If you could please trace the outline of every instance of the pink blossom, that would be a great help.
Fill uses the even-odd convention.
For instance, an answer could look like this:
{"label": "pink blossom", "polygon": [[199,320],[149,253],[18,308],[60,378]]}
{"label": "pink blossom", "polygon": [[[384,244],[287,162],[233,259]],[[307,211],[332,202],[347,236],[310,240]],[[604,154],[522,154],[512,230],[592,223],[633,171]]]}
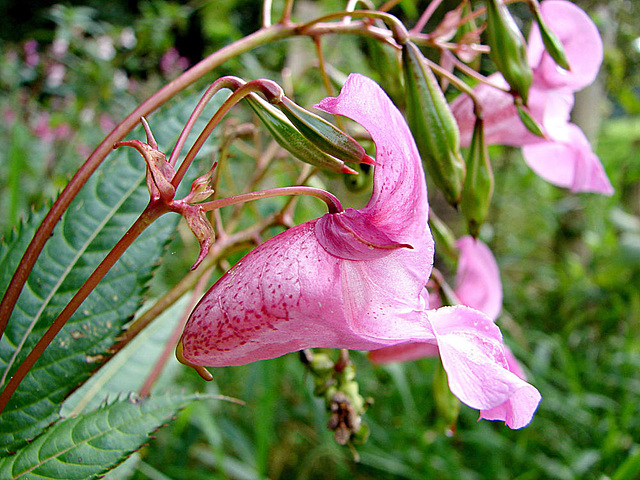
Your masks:
{"label": "pink blossom", "polygon": [[[493,320],[496,320],[502,308],[503,294],[499,269],[495,258],[487,245],[480,240],[467,235],[457,240],[456,245],[459,251],[454,293],[455,297],[459,303],[480,311]],[[443,304],[437,291],[430,291],[429,296],[429,308],[437,308]]]}
{"label": "pink blossom", "polygon": [[[456,277],[456,287],[454,292],[461,304],[479,310],[495,321],[502,307],[502,287],[498,267],[493,254],[484,243],[470,236],[466,236],[459,239],[456,244],[460,252]],[[504,420],[508,426],[515,429],[520,428],[529,423],[531,408],[540,401],[539,393],[532,387],[525,383],[519,390],[498,406],[487,409],[479,408],[481,411],[480,418],[492,420]],[[422,342],[411,342],[383,348],[370,353],[369,357],[372,362],[380,364],[384,363],[412,361],[422,358],[439,356],[442,348],[441,341],[438,345]],[[502,345],[504,357],[503,361],[509,371],[524,382],[526,378],[525,374],[515,357],[506,345]],[[440,297],[431,295],[430,300],[437,305],[440,305]],[[452,387],[452,392],[462,400]]]}
{"label": "pink blossom", "polygon": [[[548,0],[541,3],[542,16],[564,45],[571,68],[570,72],[559,68],[544,49],[537,24],[532,29],[528,44],[528,59],[533,71],[533,81],[529,94],[529,107],[532,115],[544,129],[546,138],[540,138],[529,132],[519,119],[511,95],[486,84],[477,85],[473,91],[484,108],[486,144],[499,144],[523,147],[524,160],[537,173],[550,183],[570,189],[575,192],[586,191],[612,195],[613,189],[602,166],[580,129],[569,121],[575,93],[594,81],[603,59],[602,42],[596,27],[586,13],[572,3],[564,0]],[[471,99],[464,94],[455,99],[451,106],[460,128],[462,145],[468,145],[472,135],[475,118]],[[500,73],[489,76],[489,82],[499,87],[509,88]]]}
{"label": "pink blossom", "polygon": [[185,57],[181,56],[176,48],[172,47],[164,53],[160,60],[160,69],[164,75],[168,77],[187,69],[189,65],[189,60]]}
{"label": "pink blossom", "polygon": [[502,285],[496,260],[489,248],[481,241],[470,236],[464,236],[457,241],[456,245],[460,252],[456,277],[456,287],[454,291],[461,304],[479,310],[493,320],[497,318],[502,308]]}
{"label": "pink blossom", "polygon": [[182,355],[191,364],[213,366],[240,365],[308,348],[324,347],[372,350],[413,341],[427,344],[439,351],[453,393],[471,407],[482,410],[498,408],[512,397],[527,399],[515,405],[517,416],[510,425],[518,429],[530,421],[540,399],[538,391],[509,370],[499,328],[481,312],[462,306],[427,310],[424,287],[430,275],[433,258],[433,239],[427,225],[428,206],[426,186],[419,154],[403,117],[376,83],[362,75],[351,74],[338,97],[324,99],[317,107],[329,113],[345,115],[358,122],[370,132],[377,149],[372,198],[364,208],[328,214],[285,231],[254,249],[216,282],[194,310],[181,338]]}
{"label": "pink blossom", "polygon": [[25,56],[25,63],[32,68],[38,65],[40,59],[38,51],[38,42],[33,39],[29,39],[24,43],[23,48]]}

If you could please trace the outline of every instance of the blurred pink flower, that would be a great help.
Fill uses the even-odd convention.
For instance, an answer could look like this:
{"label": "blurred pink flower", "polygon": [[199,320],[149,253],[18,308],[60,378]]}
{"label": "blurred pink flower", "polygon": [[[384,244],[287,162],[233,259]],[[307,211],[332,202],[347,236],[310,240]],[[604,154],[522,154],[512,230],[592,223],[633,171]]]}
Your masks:
{"label": "blurred pink flower", "polygon": [[456,287],[454,291],[461,304],[479,310],[493,320],[497,318],[502,308],[502,285],[496,260],[489,248],[481,241],[470,236],[465,236],[457,240],[456,245],[460,252],[456,277]]}
{"label": "blurred pink flower", "polygon": [[185,70],[189,67],[189,60],[185,57],[181,56],[176,48],[172,47],[164,53],[160,60],[160,69],[165,76],[166,77],[170,77],[179,73]]}
{"label": "blurred pink flower", "polygon": [[[528,105],[531,113],[543,128],[547,138],[540,138],[529,132],[519,119],[511,95],[486,84],[477,85],[473,91],[484,108],[486,144],[499,144],[523,147],[523,156],[528,165],[538,174],[550,183],[570,189],[575,192],[586,191],[612,195],[613,189],[597,156],[593,153],[588,141],[580,129],[569,121],[575,93],[594,81],[603,59],[603,46],[597,28],[585,12],[572,3],[564,0],[548,0],[541,3],[541,9],[544,19],[562,42],[572,71],[562,70],[545,51],[537,24],[531,30],[528,45],[528,59],[533,71],[533,82],[530,89]],[[471,99],[466,95],[461,95],[450,105],[460,127],[462,145],[468,145],[472,135],[475,118]],[[500,87],[509,88],[500,73],[489,76],[491,83]]]}
{"label": "blurred pink flower", "polygon": [[102,113],[99,117],[99,123],[101,131],[106,134],[107,133],[113,130],[117,124],[107,113]]}
{"label": "blurred pink flower", "polygon": [[515,415],[505,411],[505,418],[513,428],[520,428],[529,422],[540,400],[537,390],[509,371],[499,328],[481,312],[462,306],[427,310],[424,287],[430,275],[433,257],[433,239],[427,226],[428,204],[426,186],[419,154],[403,117],[376,83],[362,75],[351,74],[338,97],[324,99],[317,107],[329,113],[345,115],[360,123],[369,131],[377,147],[373,193],[369,202],[363,209],[332,213],[290,229],[259,246],[243,258],[210,289],[194,310],[185,328],[181,341],[183,358],[195,365],[220,366],[244,364],[307,348],[319,347],[370,350],[413,341],[427,344],[438,351],[448,376],[451,391],[462,401],[475,409],[486,410],[497,408],[514,398]]}
{"label": "blurred pink flower", "polygon": [[32,129],[35,136],[39,138],[43,141],[48,143],[52,142],[55,138],[54,131],[50,124],[50,115],[46,112],[42,112],[44,113],[37,114],[37,119],[35,125]]}
{"label": "blurred pink flower", "polygon": [[38,43],[35,39],[30,39],[24,42],[23,49],[25,56],[25,62],[28,66],[34,68],[39,62]]}

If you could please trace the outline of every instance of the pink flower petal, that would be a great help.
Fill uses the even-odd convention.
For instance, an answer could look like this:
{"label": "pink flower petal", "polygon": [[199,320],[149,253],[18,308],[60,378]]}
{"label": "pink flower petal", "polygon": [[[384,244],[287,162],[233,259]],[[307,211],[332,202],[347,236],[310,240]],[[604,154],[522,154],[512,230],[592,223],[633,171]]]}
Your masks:
{"label": "pink flower petal", "polygon": [[603,45],[597,27],[586,13],[573,3],[562,0],[547,0],[541,3],[541,10],[544,19],[563,44],[571,68],[570,72],[559,68],[545,51],[537,24],[533,24],[528,43],[528,60],[534,71],[534,84],[551,88],[567,87],[574,91],[580,90],[594,81],[598,72],[603,59]]}
{"label": "pink flower petal", "polygon": [[421,160],[414,141],[402,115],[376,83],[362,75],[352,74],[348,78],[339,96],[322,100],[316,107],[329,113],[347,116],[359,123],[371,134],[377,149],[373,193],[368,205],[359,211],[376,226],[396,242],[412,244],[424,241],[425,233],[428,229],[424,221],[428,214],[428,201]]}
{"label": "pink flower petal", "polygon": [[416,360],[427,357],[437,357],[439,353],[436,343],[416,342],[394,345],[369,352],[368,357],[371,362],[375,364],[380,364],[400,362],[407,362]]}
{"label": "pink flower petal", "polygon": [[523,155],[526,162],[537,174],[549,182],[559,186],[569,188],[574,192],[594,192],[612,196],[614,190],[598,157],[592,151],[589,143],[579,127],[568,123],[568,141],[545,142],[538,144],[523,147]]}
{"label": "pink flower petal", "polygon": [[483,418],[494,420],[505,420],[510,428],[521,428],[530,422],[541,399],[537,390],[509,370],[502,343],[499,329],[490,319],[479,312],[459,305],[458,307],[445,307],[428,313],[430,323],[435,334],[443,365],[448,377],[449,386],[453,394],[465,404],[482,411]]}
{"label": "pink flower petal", "polygon": [[338,214],[325,215],[316,221],[315,232],[319,241],[329,253],[340,258],[352,260],[369,260],[385,256],[394,249],[401,248],[414,248],[410,245],[398,243],[389,238],[386,233],[376,227],[359,211],[349,208]]}
{"label": "pink flower petal", "polygon": [[454,291],[461,304],[479,310],[493,320],[497,318],[502,308],[502,287],[499,270],[495,258],[489,248],[482,242],[470,236],[464,236],[457,241],[456,245],[460,252],[456,277],[456,287]]}
{"label": "pink flower petal", "polygon": [[373,363],[400,362],[435,356],[439,353],[444,368],[447,374],[449,386],[453,394],[465,404],[481,411],[481,418],[505,421],[509,427],[514,429],[521,428],[530,422],[541,399],[539,392],[524,380],[524,374],[508,348],[503,345],[500,330],[487,316],[476,310],[463,306],[444,307],[426,312],[427,320],[432,330],[433,340],[427,336],[422,340],[391,346],[370,352],[369,357]]}
{"label": "pink flower petal", "polygon": [[[417,293],[413,299],[405,297],[417,289],[412,287],[413,279],[407,275],[394,278],[392,287],[387,267],[402,270],[400,251],[394,252],[383,259],[364,262],[345,261],[330,254],[316,241],[313,221],[292,228],[254,249],[217,281],[194,310],[183,334],[183,355],[194,364],[212,366],[239,365],[270,358],[306,348],[318,347],[368,350],[396,342],[397,337],[422,335],[425,329],[415,311],[422,307]],[[415,328],[410,327],[415,320]]]}
{"label": "pink flower petal", "polygon": [[359,211],[351,209],[308,222],[278,235],[250,252],[212,287],[194,310],[185,328],[182,339],[184,358],[195,364],[214,366],[237,365],[274,357],[305,348],[319,347],[369,350],[418,338],[433,338],[422,314],[426,307],[422,292],[430,274],[433,257],[433,240],[427,226],[428,208],[424,175],[416,147],[402,116],[375,82],[359,75],[351,75],[339,96],[320,103],[328,111],[349,116],[369,129],[378,149],[374,174],[374,195],[366,208]]}

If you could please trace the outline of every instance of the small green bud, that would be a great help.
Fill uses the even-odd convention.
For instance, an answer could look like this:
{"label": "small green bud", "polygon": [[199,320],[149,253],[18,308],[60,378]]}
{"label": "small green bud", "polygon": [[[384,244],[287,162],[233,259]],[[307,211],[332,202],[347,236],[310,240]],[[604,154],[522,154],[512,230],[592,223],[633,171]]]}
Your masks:
{"label": "small green bud", "polygon": [[300,132],[312,142],[321,150],[328,154],[348,162],[373,164],[375,163],[366,153],[364,149],[357,141],[347,134],[319,116],[312,113],[296,104],[284,95],[280,98],[272,101],[286,116]]}
{"label": "small green bud", "polygon": [[466,165],[467,171],[461,201],[461,211],[467,220],[469,232],[475,239],[478,235],[480,227],[486,219],[493,191],[494,181],[488,153],[484,138],[484,123],[482,118],[477,118],[475,123]]}
{"label": "small green bud", "polygon": [[546,138],[543,128],[532,116],[526,107],[518,102],[516,102],[516,107],[518,115],[520,119],[524,125],[530,132],[539,137]]}
{"label": "small green bud", "polygon": [[458,250],[456,246],[456,239],[454,234],[450,228],[432,211],[429,214],[429,224],[435,241],[436,249],[439,253],[444,254],[452,260],[457,262],[458,256]]}
{"label": "small green bud", "polygon": [[253,93],[246,97],[249,104],[279,145],[288,151],[295,157],[302,161],[321,168],[340,173],[357,173],[346,165],[343,161],[329,155],[321,150],[300,132],[282,112]]}
{"label": "small green bud", "polygon": [[414,137],[423,161],[429,174],[450,204],[456,206],[460,199],[465,172],[465,166],[460,151],[459,129],[456,121],[432,71],[416,45],[408,41],[403,47],[403,65],[407,110],[407,120]]}
{"label": "small green bud", "polygon": [[541,14],[539,3],[535,0],[531,5],[536,21],[538,25],[542,40],[546,50],[557,65],[566,70],[570,71],[570,65],[563,46],[559,39],[547,24]]}
{"label": "small green bud", "polygon": [[362,445],[366,443],[370,435],[370,429],[367,424],[363,422],[358,430],[352,434],[351,439],[354,445]]}
{"label": "small green bud", "polygon": [[528,62],[525,41],[513,18],[502,0],[487,0],[486,4],[487,12],[487,43],[490,48],[490,56],[514,92],[518,94],[526,105],[528,98],[528,92],[534,76]]}

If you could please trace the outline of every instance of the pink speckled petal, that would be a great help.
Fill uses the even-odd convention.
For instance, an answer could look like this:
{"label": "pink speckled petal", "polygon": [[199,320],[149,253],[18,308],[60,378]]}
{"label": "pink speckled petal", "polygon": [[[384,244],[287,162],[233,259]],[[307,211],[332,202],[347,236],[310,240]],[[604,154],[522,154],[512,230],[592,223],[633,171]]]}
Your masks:
{"label": "pink speckled petal", "polygon": [[[374,82],[358,75],[351,75],[340,96],[326,103],[333,113],[350,115],[370,129],[379,152],[373,178],[377,194],[366,209],[359,211],[351,209],[302,224],[274,237],[249,253],[214,285],[195,308],[185,328],[182,339],[182,356],[192,364],[214,366],[237,365],[274,357],[305,348],[319,347],[369,350],[428,336],[430,331],[422,316],[427,304],[421,294],[429,276],[433,259],[433,240],[427,226],[428,207],[425,182],[421,164],[414,155],[415,145],[400,114],[388,98]],[[350,95],[362,100],[371,111],[355,109]],[[373,118],[389,119],[389,128],[374,125]],[[402,204],[392,197],[399,195],[407,204]]]}
{"label": "pink speckled petal", "polygon": [[502,307],[502,287],[499,270],[495,258],[489,248],[481,241],[470,236],[465,236],[457,240],[456,245],[460,252],[456,277],[456,287],[454,291],[461,304],[473,308],[482,312],[494,321],[498,316]]}
{"label": "pink speckled petal", "polygon": [[370,361],[375,364],[380,364],[412,361],[427,357],[437,357],[439,353],[434,336],[433,343],[421,342],[404,343],[387,347],[369,352],[368,356]]}
{"label": "pink speckled petal", "polygon": [[574,91],[580,90],[594,81],[598,72],[603,59],[603,44],[596,26],[586,13],[572,2],[561,0],[547,0],[541,3],[541,9],[543,17],[551,29],[558,37],[562,43],[569,61],[571,71],[564,70],[557,66],[551,58],[545,51],[537,24],[532,27],[528,43],[528,60],[534,71],[534,84],[548,88],[567,87]]}
{"label": "pink speckled petal", "polygon": [[365,215],[354,209],[349,208],[338,214],[326,214],[316,222],[315,231],[317,238],[329,253],[340,258],[352,260],[371,260],[385,256],[393,250],[400,248],[414,248],[410,245],[396,242],[384,232],[371,223]]}
{"label": "pink speckled petal", "polygon": [[593,152],[588,141],[577,125],[568,124],[568,141],[546,142],[535,145],[528,145],[523,148],[523,155],[526,162],[536,173],[549,182],[562,187],[569,188],[574,192],[591,192],[612,195],[614,190],[599,159]]}

